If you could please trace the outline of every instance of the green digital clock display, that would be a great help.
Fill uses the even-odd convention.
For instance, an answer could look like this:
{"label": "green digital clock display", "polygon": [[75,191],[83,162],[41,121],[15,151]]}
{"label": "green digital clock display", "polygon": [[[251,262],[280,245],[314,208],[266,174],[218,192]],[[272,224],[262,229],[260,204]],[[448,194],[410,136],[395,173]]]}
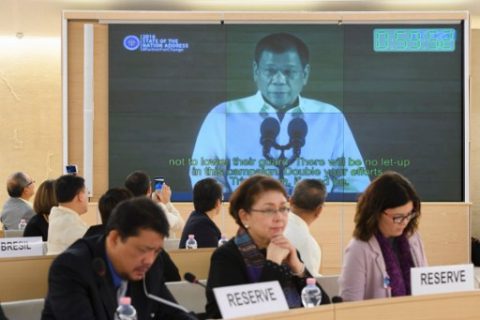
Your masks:
{"label": "green digital clock display", "polygon": [[455,51],[456,34],[456,30],[452,28],[377,28],[373,30],[373,47],[375,52],[451,52]]}

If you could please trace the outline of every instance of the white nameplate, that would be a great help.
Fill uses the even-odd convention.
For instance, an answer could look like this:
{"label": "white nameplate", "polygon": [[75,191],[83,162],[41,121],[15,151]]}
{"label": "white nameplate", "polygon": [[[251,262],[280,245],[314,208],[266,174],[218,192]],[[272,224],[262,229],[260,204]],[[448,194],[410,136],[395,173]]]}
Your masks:
{"label": "white nameplate", "polygon": [[269,282],[262,282],[244,285],[221,287],[213,289],[218,306],[224,319],[229,319],[262,314],[289,310],[284,294],[277,280]]}
{"label": "white nameplate", "polygon": [[474,290],[474,268],[472,264],[467,264],[463,265],[453,265],[429,267],[413,268],[411,270],[411,283],[412,295],[419,295],[467,291]]}
{"label": "white nameplate", "polygon": [[43,245],[41,237],[20,237],[18,238],[0,238],[0,257],[10,257],[33,256],[39,256],[43,255]]}

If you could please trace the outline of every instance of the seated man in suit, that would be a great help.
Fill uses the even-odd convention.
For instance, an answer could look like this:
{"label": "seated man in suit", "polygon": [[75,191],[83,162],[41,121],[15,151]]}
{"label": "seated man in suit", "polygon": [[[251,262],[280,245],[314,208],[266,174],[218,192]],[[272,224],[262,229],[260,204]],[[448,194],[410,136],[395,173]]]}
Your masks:
{"label": "seated man in suit", "polygon": [[[91,226],[84,235],[84,238],[105,234],[105,228],[112,213],[116,206],[123,201],[132,198],[133,194],[126,188],[112,188],[100,197],[98,204],[98,209],[100,213],[102,224]],[[164,279],[166,282],[175,281],[180,281],[181,279],[178,269],[166,251],[162,249],[160,255],[164,263]]]}
{"label": "seated man in suit", "polygon": [[159,303],[146,296],[146,292],[174,302],[174,299],[166,287],[162,277],[163,260],[157,258],[163,247],[164,238],[169,234],[168,222],[162,209],[146,196],[123,201],[114,210],[107,224],[105,236],[84,238],[79,240],[54,260],[49,272],[49,285],[42,319],[88,319],[113,320],[119,297],[130,296],[137,311],[138,319],[192,319],[191,315],[179,310]]}
{"label": "seated man in suit", "polygon": [[2,222],[4,230],[17,230],[21,219],[25,219],[27,223],[35,214],[34,210],[28,201],[35,193],[35,182],[26,173],[18,172],[10,176],[7,181],[7,191],[10,197],[4,204],[0,217],[0,221]]}

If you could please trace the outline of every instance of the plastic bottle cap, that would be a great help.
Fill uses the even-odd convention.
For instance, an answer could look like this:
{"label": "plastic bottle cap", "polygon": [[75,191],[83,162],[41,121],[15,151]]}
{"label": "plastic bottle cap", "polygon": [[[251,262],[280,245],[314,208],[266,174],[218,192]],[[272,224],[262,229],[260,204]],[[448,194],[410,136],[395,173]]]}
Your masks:
{"label": "plastic bottle cap", "polygon": [[314,278],[307,278],[306,281],[307,285],[315,285],[316,283],[316,279]]}
{"label": "plastic bottle cap", "polygon": [[124,296],[120,298],[120,304],[125,305],[130,305],[131,303],[131,298],[127,296]]}

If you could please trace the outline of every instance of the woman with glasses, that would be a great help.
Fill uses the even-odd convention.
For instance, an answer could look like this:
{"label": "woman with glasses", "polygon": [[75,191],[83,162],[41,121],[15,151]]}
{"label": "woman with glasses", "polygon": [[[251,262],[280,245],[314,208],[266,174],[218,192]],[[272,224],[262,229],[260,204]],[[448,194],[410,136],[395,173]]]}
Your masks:
{"label": "woman with glasses", "polygon": [[[220,317],[219,309],[214,297],[212,288],[219,287],[277,280],[282,288],[290,308],[302,307],[300,293],[306,282],[306,278],[311,276],[293,246],[283,234],[288,220],[289,209],[288,205],[287,194],[282,184],[276,179],[261,175],[254,175],[241,183],[231,196],[229,212],[239,226],[236,236],[215,251],[212,256],[207,286],[207,303],[206,307],[207,317],[214,318]],[[329,298],[322,289],[322,305],[330,302]]]}
{"label": "woman with glasses", "polygon": [[355,226],[353,237],[345,251],[343,266],[339,281],[340,287],[340,293],[344,301],[350,301],[410,295],[410,268],[427,266],[427,261],[421,239],[417,231],[420,214],[420,200],[412,184],[403,176],[395,172],[386,172],[371,182],[359,199],[354,220]]}

